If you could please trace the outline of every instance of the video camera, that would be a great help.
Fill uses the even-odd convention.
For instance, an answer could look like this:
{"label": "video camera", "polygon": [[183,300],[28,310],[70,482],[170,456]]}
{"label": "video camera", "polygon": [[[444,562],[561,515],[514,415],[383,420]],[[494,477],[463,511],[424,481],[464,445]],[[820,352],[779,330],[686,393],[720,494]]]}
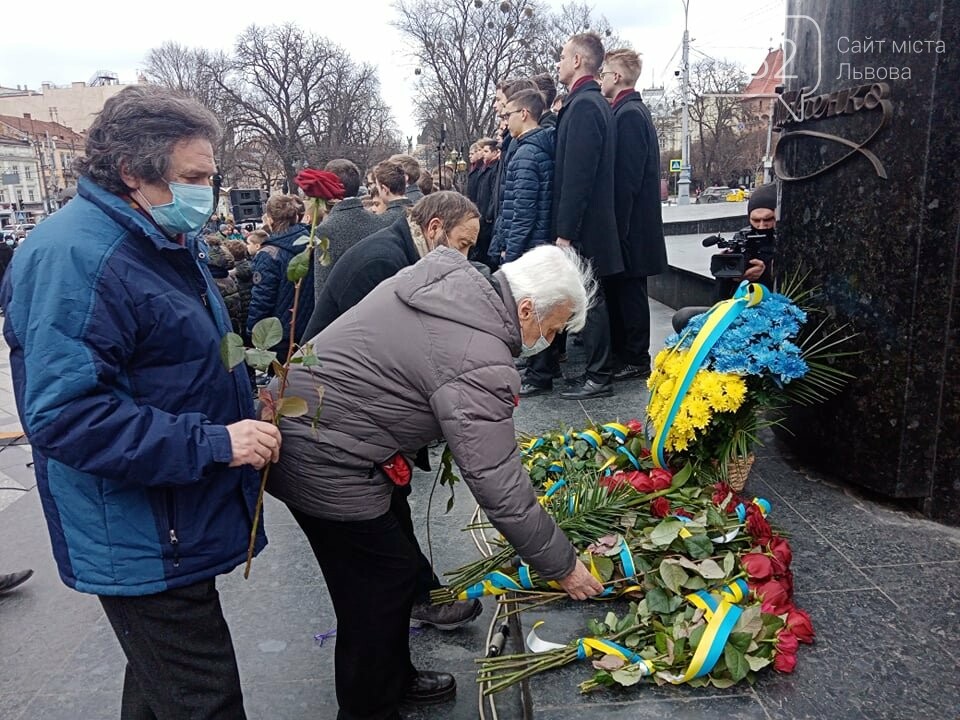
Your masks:
{"label": "video camera", "polygon": [[716,246],[730,251],[711,256],[710,271],[713,276],[718,279],[724,278],[739,279],[743,276],[751,259],[758,257],[762,242],[768,239],[769,233],[752,230],[748,232],[737,232],[728,240],[717,234],[703,239],[702,243],[703,247]]}

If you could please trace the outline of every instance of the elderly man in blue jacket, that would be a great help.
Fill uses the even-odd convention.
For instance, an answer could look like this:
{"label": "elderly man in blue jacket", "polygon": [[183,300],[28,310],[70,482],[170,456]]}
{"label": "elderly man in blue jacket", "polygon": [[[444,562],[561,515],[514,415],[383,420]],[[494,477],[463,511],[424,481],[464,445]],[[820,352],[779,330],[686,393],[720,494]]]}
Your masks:
{"label": "elderly man in blue jacket", "polygon": [[[39,226],[13,260],[1,292],[18,413],[33,450],[38,487],[61,579],[70,587],[97,595],[127,658],[121,718],[244,718],[243,701],[231,638],[221,608],[214,579],[244,561],[259,485],[256,470],[279,456],[280,435],[272,424],[254,420],[248,374],[227,371],[219,358],[219,339],[231,329],[227,312],[193,239],[212,212],[213,145],[220,131],[215,117],[197,103],[160,88],[135,85],[110,98],[88,132],[77,198]],[[261,533],[255,549],[266,545]]]}
{"label": "elderly man in blue jacket", "polygon": [[552,242],[551,215],[555,144],[555,132],[553,128],[540,128],[539,120],[545,109],[544,98],[538,90],[523,90],[510,97],[500,117],[506,124],[515,148],[508,163],[500,193],[500,212],[495,223],[493,239],[489,253],[494,265],[515,260],[535,246]]}

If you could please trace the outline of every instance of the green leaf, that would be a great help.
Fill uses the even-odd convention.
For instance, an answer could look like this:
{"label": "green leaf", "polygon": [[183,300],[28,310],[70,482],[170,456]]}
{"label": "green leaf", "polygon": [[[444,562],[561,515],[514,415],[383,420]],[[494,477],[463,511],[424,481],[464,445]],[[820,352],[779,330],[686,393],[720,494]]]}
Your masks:
{"label": "green leaf", "polygon": [[745,633],[751,635],[751,637],[755,636],[761,632],[763,628],[763,624],[761,616],[761,606],[756,604],[745,608],[734,627],[734,632]]}
{"label": "green leaf", "polygon": [[630,614],[625,614],[618,622],[614,631],[619,633],[622,632],[636,623],[635,618]]}
{"label": "green leaf", "polygon": [[311,258],[312,252],[309,247],[292,258],[288,265],[286,274],[288,280],[292,283],[297,283],[308,275],[311,269]]}
{"label": "green leaf", "polygon": [[635,632],[634,634],[628,635],[624,640],[624,644],[629,648],[634,649],[640,644],[641,640],[641,636]]}
{"label": "green leaf", "polygon": [[713,553],[713,544],[706,535],[697,534],[683,539],[683,541],[689,555],[696,559],[701,559],[710,557]]}
{"label": "green leaf", "polygon": [[726,573],[721,568],[714,560],[707,558],[699,563],[698,571],[705,579],[721,579],[726,577]]}
{"label": "green leaf", "polygon": [[316,355],[310,354],[312,355],[306,355],[302,357],[302,365],[307,368],[312,367],[316,367],[321,365],[321,363]]}
{"label": "green leaf", "polygon": [[275,352],[266,350],[251,348],[245,349],[245,360],[247,364],[259,370],[264,371],[273,363],[277,356]]}
{"label": "green leaf", "polygon": [[745,653],[748,649],[753,639],[752,634],[741,632],[732,632],[728,639],[728,643],[740,651]]}
{"label": "green leaf", "polygon": [[645,600],[647,607],[651,613],[666,614],[670,613],[670,602],[667,593],[661,588],[655,588],[646,593]]}
{"label": "green leaf", "polygon": [[728,551],[723,558],[723,568],[725,576],[730,575],[734,569],[736,561],[736,558],[733,552]]}
{"label": "green leaf", "polygon": [[632,664],[623,668],[616,670],[611,673],[611,677],[618,683],[623,686],[631,686],[637,684],[643,678],[638,664]]}
{"label": "green leaf", "polygon": [[592,618],[587,621],[587,628],[591,636],[596,637],[602,637],[607,634],[608,630],[604,623],[596,619]]}
{"label": "green leaf", "polygon": [[732,680],[737,682],[745,678],[750,669],[749,665],[745,657],[745,653],[728,642],[724,649],[724,658]]}
{"label": "green leaf", "polygon": [[746,655],[745,658],[749,666],[750,670],[755,672],[760,670],[770,664],[771,660],[767,658],[764,658],[751,655]]}
{"label": "green leaf", "polygon": [[692,590],[700,590],[706,588],[706,582],[700,575],[692,575],[684,582],[683,587]]}
{"label": "green leaf", "polygon": [[220,345],[220,355],[223,363],[227,370],[231,370],[237,365],[244,361],[244,347],[242,337],[232,332],[226,334],[222,339]]}
{"label": "green leaf", "polygon": [[653,530],[650,537],[652,542],[657,546],[664,547],[669,546],[678,536],[683,523],[674,519],[663,519]]}
{"label": "green leaf", "polygon": [[[736,681],[730,678],[722,677],[717,677],[709,676],[709,683],[719,689],[725,689],[731,687],[736,684]],[[687,684],[692,685],[692,681]]]}
{"label": "green leaf", "polygon": [[688,577],[687,573],[675,562],[669,560],[665,560],[660,564],[659,573],[665,584],[672,592],[679,593],[681,587]]}
{"label": "green leaf", "polygon": [[610,632],[615,632],[618,624],[618,619],[616,615],[612,612],[608,612],[605,617],[604,623]]}
{"label": "green leaf", "polygon": [[699,625],[690,631],[689,637],[690,647],[694,649],[698,647],[701,639],[706,628],[706,623]]}
{"label": "green leaf", "polygon": [[278,414],[283,417],[298,417],[307,414],[309,410],[305,399],[295,396],[286,396],[278,403]]}
{"label": "green leaf", "polygon": [[693,469],[691,464],[687,463],[682,469],[673,475],[671,485],[671,490],[677,490],[685,485],[693,475]]}
{"label": "green leaf", "polygon": [[592,559],[597,571],[600,576],[602,582],[608,582],[612,577],[614,569],[614,563],[612,559],[604,556],[598,556],[594,555]]}
{"label": "green leaf", "polygon": [[715,506],[711,505],[706,509],[707,517],[707,521],[710,526],[718,528],[722,528],[724,526],[725,520]]}
{"label": "green leaf", "polygon": [[674,656],[675,660],[682,660],[686,652],[687,646],[687,637],[681,637],[676,639],[674,647]]}
{"label": "green leaf", "polygon": [[657,632],[654,637],[655,645],[658,651],[661,655],[665,655],[668,651],[667,638],[666,634],[662,632]]}
{"label": "green leaf", "polygon": [[268,317],[257,322],[252,329],[251,338],[253,344],[256,349],[263,350],[268,350],[281,341],[283,333],[282,329],[282,325],[279,319],[275,317]]}

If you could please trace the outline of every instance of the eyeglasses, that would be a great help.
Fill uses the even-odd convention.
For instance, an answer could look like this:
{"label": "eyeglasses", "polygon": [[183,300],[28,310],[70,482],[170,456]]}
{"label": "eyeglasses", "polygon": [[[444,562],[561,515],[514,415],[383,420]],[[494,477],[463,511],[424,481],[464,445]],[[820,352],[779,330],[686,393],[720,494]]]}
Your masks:
{"label": "eyeglasses", "polygon": [[618,73],[614,71],[604,71],[599,73],[598,77],[602,79],[603,79],[604,76],[609,75],[617,75]]}
{"label": "eyeglasses", "polygon": [[510,117],[514,114],[519,113],[525,110],[522,108],[516,110],[508,111],[498,116],[500,120],[504,121],[508,121]]}

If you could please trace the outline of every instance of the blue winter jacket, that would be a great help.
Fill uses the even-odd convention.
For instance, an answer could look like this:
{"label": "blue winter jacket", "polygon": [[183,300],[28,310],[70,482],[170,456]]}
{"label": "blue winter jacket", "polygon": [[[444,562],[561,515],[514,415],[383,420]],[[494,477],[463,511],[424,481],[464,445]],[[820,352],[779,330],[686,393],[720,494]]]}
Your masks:
{"label": "blue winter jacket", "polygon": [[503,262],[515,260],[531,248],[555,240],[551,235],[551,211],[555,148],[555,129],[539,127],[515,140],[512,145],[515,149],[512,153],[507,165],[505,177],[500,189],[500,211],[496,221],[489,254],[492,259],[500,263],[500,253],[506,252]]}
{"label": "blue winter jacket", "polygon": [[[270,236],[263,244],[253,259],[253,283],[246,327],[248,337],[257,322],[268,317],[277,317],[281,322],[283,333],[282,339],[273,349],[279,353],[279,362],[285,361],[290,340],[290,330],[295,290],[294,284],[287,279],[287,268],[293,257],[305,250],[306,245],[294,245],[295,241],[310,232],[309,225],[296,224],[284,231]],[[295,342],[299,342],[313,311],[314,303],[315,263],[311,263],[309,272],[302,282],[298,305]]]}
{"label": "blue winter jacket", "polygon": [[[143,595],[191,584],[233,569],[244,560],[260,481],[252,466],[228,468],[233,455],[226,425],[253,416],[252,392],[246,371],[227,372],[219,357],[220,338],[231,329],[226,309],[192,239],[184,247],[166,237],[154,224],[120,197],[81,177],[76,199],[37,226],[15,255],[0,292],[5,313],[4,336],[9,346],[15,396],[22,425],[32,445],[38,487],[61,579],[76,590],[104,595]],[[258,550],[267,542],[261,533]]]}

